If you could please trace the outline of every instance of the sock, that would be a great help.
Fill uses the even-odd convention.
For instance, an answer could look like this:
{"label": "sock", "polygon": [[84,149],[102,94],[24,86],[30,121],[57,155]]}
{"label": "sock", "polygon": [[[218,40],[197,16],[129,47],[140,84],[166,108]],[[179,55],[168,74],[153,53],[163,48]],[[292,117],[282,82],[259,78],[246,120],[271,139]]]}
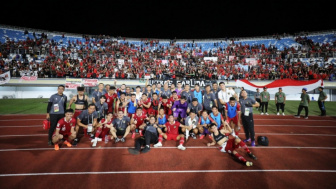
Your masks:
{"label": "sock", "polygon": [[142,131],[140,128],[139,131],[140,136],[143,136]]}
{"label": "sock", "polygon": [[162,135],[160,134],[159,133],[158,142],[160,142],[161,143],[163,139]]}
{"label": "sock", "polygon": [[148,148],[150,148],[150,146],[148,145],[145,146]]}
{"label": "sock", "polygon": [[235,131],[236,136],[238,136],[239,135],[239,131]]}
{"label": "sock", "polygon": [[246,144],[242,141],[239,142],[241,143],[237,144],[242,148],[248,153],[251,153]]}
{"label": "sock", "polygon": [[242,156],[239,154],[237,153],[233,155],[240,161],[244,163],[246,162],[246,159]]}
{"label": "sock", "polygon": [[181,137],[180,142],[179,140],[179,145],[183,145],[184,143],[184,137]]}
{"label": "sock", "polygon": [[100,127],[99,126],[95,134],[96,139],[97,138],[99,137],[102,131],[102,128]]}
{"label": "sock", "polygon": [[87,136],[85,137],[89,136],[87,133],[87,128],[82,129],[84,130],[84,136]]}

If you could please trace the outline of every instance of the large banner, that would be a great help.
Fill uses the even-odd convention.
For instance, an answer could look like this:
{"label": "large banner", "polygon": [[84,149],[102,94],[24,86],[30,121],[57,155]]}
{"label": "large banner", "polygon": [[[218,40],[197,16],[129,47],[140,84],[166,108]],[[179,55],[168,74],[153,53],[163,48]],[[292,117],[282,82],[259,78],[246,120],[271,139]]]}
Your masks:
{"label": "large banner", "polygon": [[174,79],[172,80],[158,80],[153,79],[149,80],[149,82],[150,85],[155,84],[161,84],[162,86],[167,82],[170,87],[173,83],[176,86],[178,82],[182,82],[181,83],[183,87],[187,84],[191,85],[189,86],[191,87],[195,87],[195,84],[199,84],[200,87],[205,87],[207,85],[211,85],[212,82],[209,80],[197,80],[193,79],[179,80]]}
{"label": "large banner", "polygon": [[218,57],[204,57],[205,62],[206,61],[209,60],[210,61],[217,62],[218,61]]}
{"label": "large banner", "polygon": [[245,58],[245,62],[249,64],[250,65],[257,65],[257,63],[258,63],[256,58]]}
{"label": "large banner", "polygon": [[82,79],[82,84],[86,87],[94,87],[98,85],[98,79]]}
{"label": "large banner", "polygon": [[78,89],[76,88],[82,85],[82,79],[78,79],[66,78],[66,80],[65,85],[66,89]]}
{"label": "large banner", "polygon": [[280,80],[276,80],[266,85],[259,86],[252,83],[247,80],[243,79],[245,80],[237,80],[236,83],[236,87],[244,87],[245,90],[254,91],[258,88],[262,91],[263,91],[263,87],[267,87],[267,91],[271,94],[274,94],[279,91],[280,86],[285,94],[295,94],[302,93],[302,88],[307,88],[307,92],[311,91],[318,88],[319,86],[323,86],[322,80],[318,80],[302,81],[287,79]]}
{"label": "large banner", "polygon": [[37,76],[23,76],[19,79],[22,80],[29,81],[33,81],[37,80]]}
{"label": "large banner", "polygon": [[0,74],[0,85],[2,85],[9,82],[10,80],[10,72],[8,72],[10,71],[6,72],[2,74]]}

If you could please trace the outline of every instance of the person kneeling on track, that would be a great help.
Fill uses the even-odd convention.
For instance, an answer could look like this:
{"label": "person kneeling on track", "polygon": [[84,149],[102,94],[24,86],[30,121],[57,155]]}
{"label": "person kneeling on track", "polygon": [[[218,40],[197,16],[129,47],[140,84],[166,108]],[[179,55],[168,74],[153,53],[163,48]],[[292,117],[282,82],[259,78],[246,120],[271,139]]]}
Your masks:
{"label": "person kneeling on track", "polygon": [[246,165],[247,166],[252,166],[253,164],[252,162],[248,161],[235,150],[239,148],[239,147],[243,148],[251,158],[255,160],[257,159],[255,155],[249,150],[247,146],[241,139],[236,136],[236,137],[231,136],[232,130],[229,125],[225,122],[224,127],[220,130],[218,130],[216,124],[210,124],[209,129],[212,133],[213,142],[212,143],[208,143],[207,146],[211,146],[216,144],[216,143],[221,146],[221,152],[227,152],[232,155],[239,161]]}
{"label": "person kneeling on track", "polygon": [[52,137],[52,141],[55,145],[54,146],[55,150],[59,150],[59,144],[58,144],[60,141],[64,141],[64,145],[65,143],[68,147],[72,147],[71,142],[76,136],[75,127],[76,123],[76,119],[72,118],[73,114],[73,110],[71,109],[67,109],[65,112],[65,117],[59,120],[57,124],[56,129]]}
{"label": "person kneeling on track", "polygon": [[[153,144],[157,143],[158,139],[158,125],[154,122],[156,122],[155,116],[150,116],[149,122],[148,122],[145,124],[140,126],[140,128],[144,130],[144,136],[141,137],[136,139],[135,143],[135,147],[136,148],[127,150],[132,154],[139,154],[140,152],[141,151],[141,153],[146,153],[150,151],[150,146],[151,142]],[[146,147],[141,150],[141,146],[142,146],[145,145],[145,146]]]}
{"label": "person kneeling on track", "polygon": [[162,139],[164,138],[167,140],[176,140],[174,141],[181,140],[179,141],[179,145],[177,148],[181,150],[185,150],[186,149],[183,145],[185,141],[184,138],[184,134],[179,134],[179,128],[180,126],[184,126],[179,122],[175,120],[173,115],[169,115],[168,121],[165,125],[165,129],[166,133],[164,133],[160,130],[158,130],[159,134],[159,136],[158,143],[153,146],[156,147],[161,147],[162,145]]}
{"label": "person kneeling on track", "polygon": [[106,120],[104,117],[98,124],[97,129],[95,135],[95,139],[91,140],[92,144],[92,147],[96,147],[98,141],[102,141],[102,138],[108,137],[108,135],[110,132],[110,128],[112,128],[112,123],[113,113],[111,112],[109,112],[106,117]]}
{"label": "person kneeling on track", "polygon": [[[112,135],[111,139],[115,139],[115,143],[118,143],[119,141],[124,142],[127,135],[129,134],[130,130],[130,118],[126,116],[124,116],[124,112],[120,111],[119,110],[117,117],[118,115],[118,117],[114,119],[112,123],[112,127],[110,130],[110,131]],[[122,136],[122,138],[120,139],[116,136]]]}

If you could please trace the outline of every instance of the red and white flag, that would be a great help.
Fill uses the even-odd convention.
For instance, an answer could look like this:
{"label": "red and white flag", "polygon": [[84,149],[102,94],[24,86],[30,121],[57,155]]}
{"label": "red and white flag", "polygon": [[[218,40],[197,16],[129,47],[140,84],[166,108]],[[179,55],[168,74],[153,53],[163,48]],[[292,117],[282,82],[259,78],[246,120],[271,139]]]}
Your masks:
{"label": "red and white flag", "polygon": [[302,81],[292,80],[290,79],[276,80],[266,85],[256,85],[247,80],[243,79],[245,80],[237,80],[236,83],[236,87],[244,87],[244,89],[252,91],[256,91],[257,88],[262,89],[259,91],[262,91],[264,87],[267,87],[267,91],[271,94],[274,94],[279,91],[280,86],[285,94],[295,94],[302,93],[302,88],[307,88],[307,92],[315,89],[323,85],[323,81],[318,79],[316,80]]}
{"label": "red and white flag", "polygon": [[10,80],[10,72],[8,71],[2,74],[0,74],[0,85],[2,85],[9,82]]}

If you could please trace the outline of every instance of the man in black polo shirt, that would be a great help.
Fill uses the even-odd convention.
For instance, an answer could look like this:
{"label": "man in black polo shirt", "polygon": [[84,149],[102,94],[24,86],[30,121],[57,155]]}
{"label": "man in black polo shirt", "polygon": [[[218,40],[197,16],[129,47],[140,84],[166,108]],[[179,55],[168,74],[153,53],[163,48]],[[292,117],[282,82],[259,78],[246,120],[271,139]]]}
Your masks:
{"label": "man in black polo shirt", "polygon": [[241,106],[241,116],[240,116],[244,129],[246,138],[244,141],[245,143],[251,141],[251,146],[255,146],[255,135],[254,128],[253,111],[253,107],[259,107],[259,103],[254,100],[250,98],[248,98],[247,93],[244,89],[241,93],[242,98],[239,99],[239,102]]}
{"label": "man in black polo shirt", "polygon": [[97,115],[95,104],[89,104],[88,109],[83,111],[82,112],[77,118],[76,132],[77,136],[74,140],[73,143],[74,146],[76,146],[79,141],[78,137],[79,129],[80,127],[84,128],[84,134],[89,136],[94,137],[94,131],[98,124],[97,117],[98,119],[98,113]]}
{"label": "man in black polo shirt", "polygon": [[52,136],[54,132],[57,125],[57,122],[62,118],[63,118],[65,113],[67,100],[67,96],[63,94],[65,88],[64,85],[59,85],[58,87],[58,91],[57,93],[52,95],[49,100],[48,102],[47,113],[46,119],[50,119],[50,127],[48,135],[48,144],[49,146],[52,145]]}
{"label": "man in black polo shirt", "polygon": [[[141,151],[142,153],[146,153],[150,151],[150,145],[151,143],[154,144],[158,142],[158,130],[157,132],[158,125],[154,122],[156,121],[155,116],[150,116],[149,122],[147,123],[142,124],[140,127],[141,130],[142,128],[145,132],[144,136],[141,137],[137,139],[136,140],[134,149],[129,149],[129,152],[132,154],[136,155],[140,153],[140,149]],[[142,146],[145,145],[145,146],[146,147],[141,150],[141,146]]]}
{"label": "man in black polo shirt", "polygon": [[[130,118],[126,116],[123,115],[125,114],[121,111],[118,111],[118,117],[112,121],[112,127],[110,131],[112,135],[111,139],[115,139],[115,143],[120,142],[118,141],[124,142],[127,135],[129,134],[130,130]],[[120,139],[116,136],[122,136],[122,138]]]}

